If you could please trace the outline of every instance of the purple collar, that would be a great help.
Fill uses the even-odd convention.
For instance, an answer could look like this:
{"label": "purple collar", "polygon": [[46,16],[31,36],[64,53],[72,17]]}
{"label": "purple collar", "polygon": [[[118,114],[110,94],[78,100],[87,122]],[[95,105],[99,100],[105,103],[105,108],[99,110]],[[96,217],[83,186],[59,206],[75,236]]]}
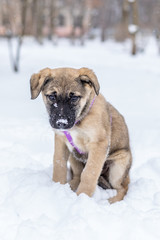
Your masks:
{"label": "purple collar", "polygon": [[67,131],[63,131],[63,132],[65,135],[70,144],[75,148],[73,149],[77,149],[75,150],[80,154],[86,154],[80,150],[74,143],[70,133]]}
{"label": "purple collar", "polygon": [[[67,139],[71,145],[71,146],[75,147],[73,148],[77,150],[76,151],[80,154],[86,154],[80,150],[74,143],[71,135],[69,132],[70,131],[63,131],[63,132],[65,135]],[[96,97],[96,94],[92,101],[89,107],[89,111],[88,112],[90,111],[91,107],[92,107]],[[79,122],[77,121],[74,123],[76,124]]]}

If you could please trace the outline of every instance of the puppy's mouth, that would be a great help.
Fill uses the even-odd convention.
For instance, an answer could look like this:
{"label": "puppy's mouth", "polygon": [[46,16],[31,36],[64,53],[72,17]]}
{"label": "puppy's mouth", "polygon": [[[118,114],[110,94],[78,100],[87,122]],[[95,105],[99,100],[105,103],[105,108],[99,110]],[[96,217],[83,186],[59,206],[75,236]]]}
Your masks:
{"label": "puppy's mouth", "polygon": [[49,121],[52,128],[60,130],[64,130],[72,128],[75,124],[75,119],[71,119],[70,117],[66,118],[63,118],[55,119],[52,117],[50,117]]}

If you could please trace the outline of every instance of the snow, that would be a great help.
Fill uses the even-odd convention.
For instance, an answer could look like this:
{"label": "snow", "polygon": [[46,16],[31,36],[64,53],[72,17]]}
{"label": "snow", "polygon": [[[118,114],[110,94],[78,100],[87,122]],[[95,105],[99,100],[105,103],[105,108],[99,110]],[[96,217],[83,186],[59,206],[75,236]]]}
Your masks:
{"label": "snow", "polygon": [[57,108],[58,107],[57,103],[54,103],[54,107]]}
{"label": "snow", "polygon": [[[157,53],[156,44],[153,39],[148,40],[147,51],[143,54],[133,57],[129,55],[130,44],[117,44],[112,41],[101,44],[97,41],[87,42],[84,47],[76,46],[72,47],[67,41],[61,41],[57,47],[46,41],[43,47],[38,45],[31,39],[26,39],[22,48],[20,73],[16,74],[11,71],[9,64],[9,56],[6,41],[1,39],[0,44],[1,59],[0,70],[1,81],[0,94],[0,211],[0,240],[70,240],[74,239],[81,240],[95,240],[99,239],[126,240],[136,239],[155,240],[160,239],[160,151],[160,76],[159,57]],[[32,73],[38,72],[41,68],[52,67],[89,67],[97,74],[101,87],[101,91],[109,102],[113,104],[125,117],[130,133],[130,138],[133,155],[133,165],[131,171],[131,181],[128,193],[123,201],[110,205],[106,199],[116,194],[114,190],[105,191],[97,187],[94,197],[90,198],[84,194],[77,196],[70,188],[68,184],[63,185],[52,182],[52,161],[54,150],[54,136],[48,121],[48,117],[41,96],[34,100],[30,100],[29,80]]]}
{"label": "snow", "polygon": [[61,123],[68,124],[68,120],[66,119],[58,119],[56,122],[56,124]]}
{"label": "snow", "polygon": [[128,29],[129,33],[133,34],[137,32],[138,30],[138,26],[133,24],[130,24],[128,27]]}

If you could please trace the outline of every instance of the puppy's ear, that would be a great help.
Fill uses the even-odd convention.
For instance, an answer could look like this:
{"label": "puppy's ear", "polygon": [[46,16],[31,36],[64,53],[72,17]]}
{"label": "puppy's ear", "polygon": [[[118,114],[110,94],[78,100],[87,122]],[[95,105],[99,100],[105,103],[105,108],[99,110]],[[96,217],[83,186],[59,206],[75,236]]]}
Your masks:
{"label": "puppy's ear", "polygon": [[81,68],[79,69],[80,75],[80,77],[81,81],[90,85],[93,86],[94,89],[97,96],[99,94],[100,86],[98,82],[98,80],[96,76],[92,70],[87,68]]}
{"label": "puppy's ear", "polygon": [[33,99],[37,98],[42,89],[42,88],[44,85],[47,80],[48,82],[48,78],[51,74],[50,75],[51,69],[47,68],[44,69],[39,72],[40,73],[34,74],[32,75],[30,81],[31,98],[32,99]]}

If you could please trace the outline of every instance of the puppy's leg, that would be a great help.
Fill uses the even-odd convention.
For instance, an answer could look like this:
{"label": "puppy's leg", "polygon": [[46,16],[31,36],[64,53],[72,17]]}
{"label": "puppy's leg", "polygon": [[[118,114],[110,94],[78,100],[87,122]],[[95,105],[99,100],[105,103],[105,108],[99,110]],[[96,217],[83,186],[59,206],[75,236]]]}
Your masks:
{"label": "puppy's leg", "polygon": [[73,174],[73,178],[72,179],[69,183],[72,190],[75,191],[77,188],[80,182],[80,178],[82,171],[84,167],[84,164],[74,158],[72,154],[70,154],[69,160]]}
{"label": "puppy's leg", "polygon": [[109,181],[112,187],[117,190],[117,194],[116,196],[109,199],[109,202],[112,203],[122,200],[127,192],[128,188],[129,181],[129,177],[128,173],[130,168],[132,159],[130,151],[124,150],[123,149],[117,151],[113,154],[109,156],[109,159],[112,159],[113,163],[110,167],[109,176]]}
{"label": "puppy's leg", "polygon": [[106,141],[105,141],[98,143],[94,143],[90,144],[89,153],[88,159],[85,167],[84,170],[81,175],[81,180],[77,190],[77,195],[79,195],[81,193],[85,193],[89,196],[92,196],[95,190],[98,180],[99,177],[102,170],[102,168],[106,159],[107,149],[107,145]]}
{"label": "puppy's leg", "polygon": [[69,152],[63,140],[63,137],[56,134],[55,135],[55,150],[53,164],[54,162],[53,175],[53,181],[56,182],[61,182],[59,183],[64,184],[66,183],[67,175],[67,161],[69,156]]}

